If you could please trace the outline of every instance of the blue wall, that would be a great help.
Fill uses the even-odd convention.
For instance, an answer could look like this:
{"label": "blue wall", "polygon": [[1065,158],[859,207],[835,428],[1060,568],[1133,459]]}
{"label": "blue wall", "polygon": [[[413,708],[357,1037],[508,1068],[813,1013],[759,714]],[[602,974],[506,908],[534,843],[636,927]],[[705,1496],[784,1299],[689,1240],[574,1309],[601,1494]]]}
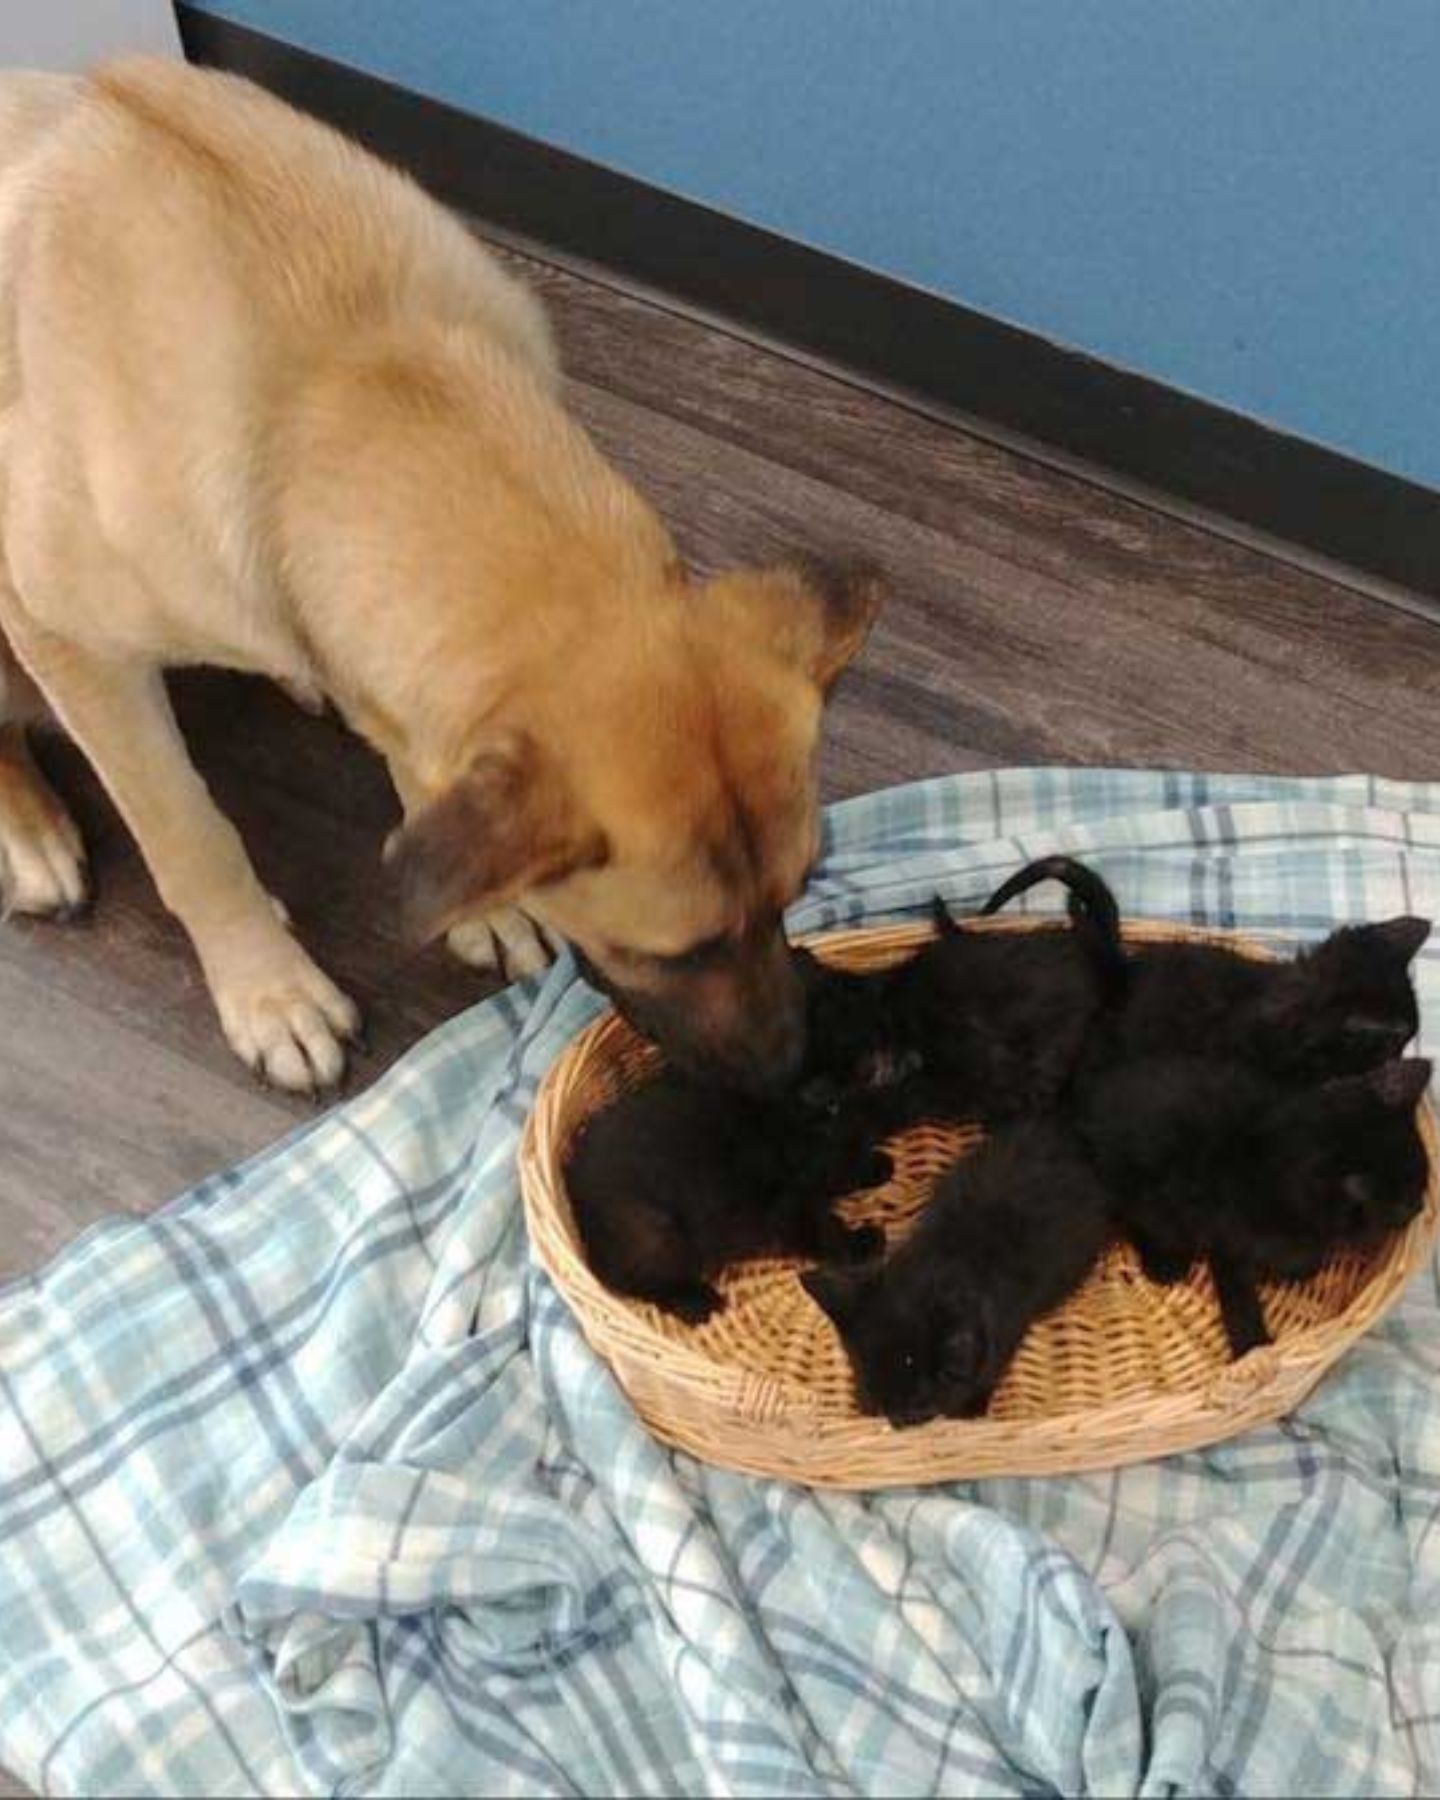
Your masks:
{"label": "blue wall", "polygon": [[859,0],[235,0],[204,0],[210,10],[504,122],[541,138],[1419,480],[1440,487],[1440,4],[1435,0]]}

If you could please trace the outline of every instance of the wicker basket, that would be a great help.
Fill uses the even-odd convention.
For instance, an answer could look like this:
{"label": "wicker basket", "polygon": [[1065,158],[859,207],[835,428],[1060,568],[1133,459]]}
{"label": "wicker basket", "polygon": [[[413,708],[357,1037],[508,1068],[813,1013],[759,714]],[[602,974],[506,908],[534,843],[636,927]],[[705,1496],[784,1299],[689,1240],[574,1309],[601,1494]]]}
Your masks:
{"label": "wicker basket", "polygon": [[[720,1466],[822,1486],[857,1488],[928,1483],[982,1475],[1055,1473],[1117,1466],[1212,1443],[1293,1410],[1347,1347],[1385,1313],[1432,1244],[1440,1208],[1434,1116],[1428,1096],[1419,1116],[1433,1172],[1422,1213],[1376,1253],[1338,1257],[1310,1282],[1268,1288],[1265,1309],[1275,1342],[1231,1362],[1208,1274],[1166,1288],[1147,1281],[1129,1247],[1115,1248],[1065,1306],[1033,1326],[983,1418],[900,1429],[856,1411],[848,1363],[831,1324],[802,1288],[790,1259],[749,1263],[720,1278],[727,1306],[698,1328],[607,1290],[587,1268],[560,1172],[566,1147],[582,1120],[642,1074],[655,1055],[612,1014],[594,1024],[560,1057],[541,1088],[520,1153],[528,1225],[538,1256],[644,1420],[659,1438]],[[976,1133],[965,1128],[923,1126],[892,1143],[897,1175],[886,1189],[843,1204],[847,1218],[879,1221],[893,1237],[922,1205],[931,1182]],[[928,927],[908,924],[831,934],[810,943],[826,959],[857,969],[892,962],[926,939]],[[1201,935],[1158,923],[1127,927],[1128,940],[1143,943]],[[1204,933],[1245,955],[1265,955],[1254,942]],[[1036,920],[985,921],[986,929],[1028,929]]]}

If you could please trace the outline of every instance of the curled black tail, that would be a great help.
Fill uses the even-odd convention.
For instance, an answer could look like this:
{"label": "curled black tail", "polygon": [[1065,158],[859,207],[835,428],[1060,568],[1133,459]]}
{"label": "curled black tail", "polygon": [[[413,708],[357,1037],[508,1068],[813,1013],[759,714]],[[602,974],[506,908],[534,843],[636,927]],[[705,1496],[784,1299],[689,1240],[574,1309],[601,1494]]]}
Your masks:
{"label": "curled black tail", "polygon": [[1073,858],[1058,854],[1032,862],[1007,879],[992,895],[982,910],[985,915],[993,914],[1019,895],[1046,880],[1057,880],[1069,890],[1068,911],[1073,929],[1083,938],[1112,994],[1118,994],[1125,980],[1128,965],[1121,937],[1119,909],[1112,890],[1098,874]]}

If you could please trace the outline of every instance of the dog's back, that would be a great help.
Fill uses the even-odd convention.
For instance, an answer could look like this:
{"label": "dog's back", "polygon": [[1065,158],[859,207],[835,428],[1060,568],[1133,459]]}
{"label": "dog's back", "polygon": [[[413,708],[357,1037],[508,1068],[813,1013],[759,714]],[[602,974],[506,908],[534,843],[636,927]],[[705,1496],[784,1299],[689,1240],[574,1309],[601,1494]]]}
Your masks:
{"label": "dog's back", "polygon": [[81,85],[77,78],[29,70],[0,70],[0,188],[6,184],[12,172],[53,129],[73,103]]}
{"label": "dog's back", "polygon": [[62,120],[73,107],[81,85],[76,78],[24,70],[0,71],[0,409],[8,406],[15,396],[17,376],[13,339],[13,283],[15,267],[15,234],[43,147],[52,141]]}
{"label": "dog's back", "polygon": [[[166,662],[218,661],[303,681],[307,674],[278,600],[281,577],[264,527],[274,494],[291,483],[276,461],[274,423],[300,372],[355,338],[462,329],[528,373],[539,392],[554,385],[555,359],[542,309],[471,234],[403,175],[247,82],[155,58],[114,62],[81,83],[16,83],[0,122],[0,190],[10,175],[10,285],[0,360],[0,390],[26,397],[9,422],[11,471],[24,459],[27,494],[83,496],[82,521],[26,504],[7,523],[7,554],[23,586],[27,567],[57,568],[77,541],[77,526],[97,524],[108,546],[148,569],[147,597],[117,608],[116,629]],[[61,575],[68,627],[82,581]]]}
{"label": "dog's back", "polygon": [[371,156],[328,127],[289,108],[249,82],[211,71],[197,84],[194,71],[163,59],[133,58],[111,64],[95,74],[86,93],[95,115],[91,141],[113,160],[148,166],[207,205],[231,249],[230,264],[256,306],[307,331],[417,313],[484,325],[538,371],[554,372],[554,350],[542,311],[456,219],[429,199],[409,177]]}

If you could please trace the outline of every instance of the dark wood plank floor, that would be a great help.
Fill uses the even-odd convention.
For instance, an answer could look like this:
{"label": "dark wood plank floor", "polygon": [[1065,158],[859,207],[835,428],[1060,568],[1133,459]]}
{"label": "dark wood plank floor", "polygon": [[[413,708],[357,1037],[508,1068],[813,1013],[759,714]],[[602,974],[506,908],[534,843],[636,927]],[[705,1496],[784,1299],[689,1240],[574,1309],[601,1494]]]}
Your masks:
{"label": "dark wood plank floor", "polygon": [[[1036,761],[1137,763],[1313,772],[1360,768],[1407,777],[1440,774],[1433,743],[1440,629],[695,322],[541,263],[525,264],[555,313],[579,416],[670,517],[686,552],[702,569],[796,547],[877,553],[896,576],[896,599],[833,710],[824,767],[831,798],[938,771]],[[211,1169],[270,1142],[307,1114],[304,1106],[256,1089],[221,1041],[197,969],[92,778],[73,751],[57,742],[43,756],[87,828],[98,880],[98,908],[85,926],[11,925],[0,930],[0,1276],[34,1266],[102,1213],[150,1207]],[[438,953],[407,954],[377,893],[378,846],[396,811],[379,764],[332,721],[310,719],[263,685],[206,673],[177,683],[183,719],[205,773],[249,842],[264,879],[289,902],[305,940],[367,1011],[372,1049],[356,1076],[366,1082],[431,1025],[482,995],[481,980]]]}

